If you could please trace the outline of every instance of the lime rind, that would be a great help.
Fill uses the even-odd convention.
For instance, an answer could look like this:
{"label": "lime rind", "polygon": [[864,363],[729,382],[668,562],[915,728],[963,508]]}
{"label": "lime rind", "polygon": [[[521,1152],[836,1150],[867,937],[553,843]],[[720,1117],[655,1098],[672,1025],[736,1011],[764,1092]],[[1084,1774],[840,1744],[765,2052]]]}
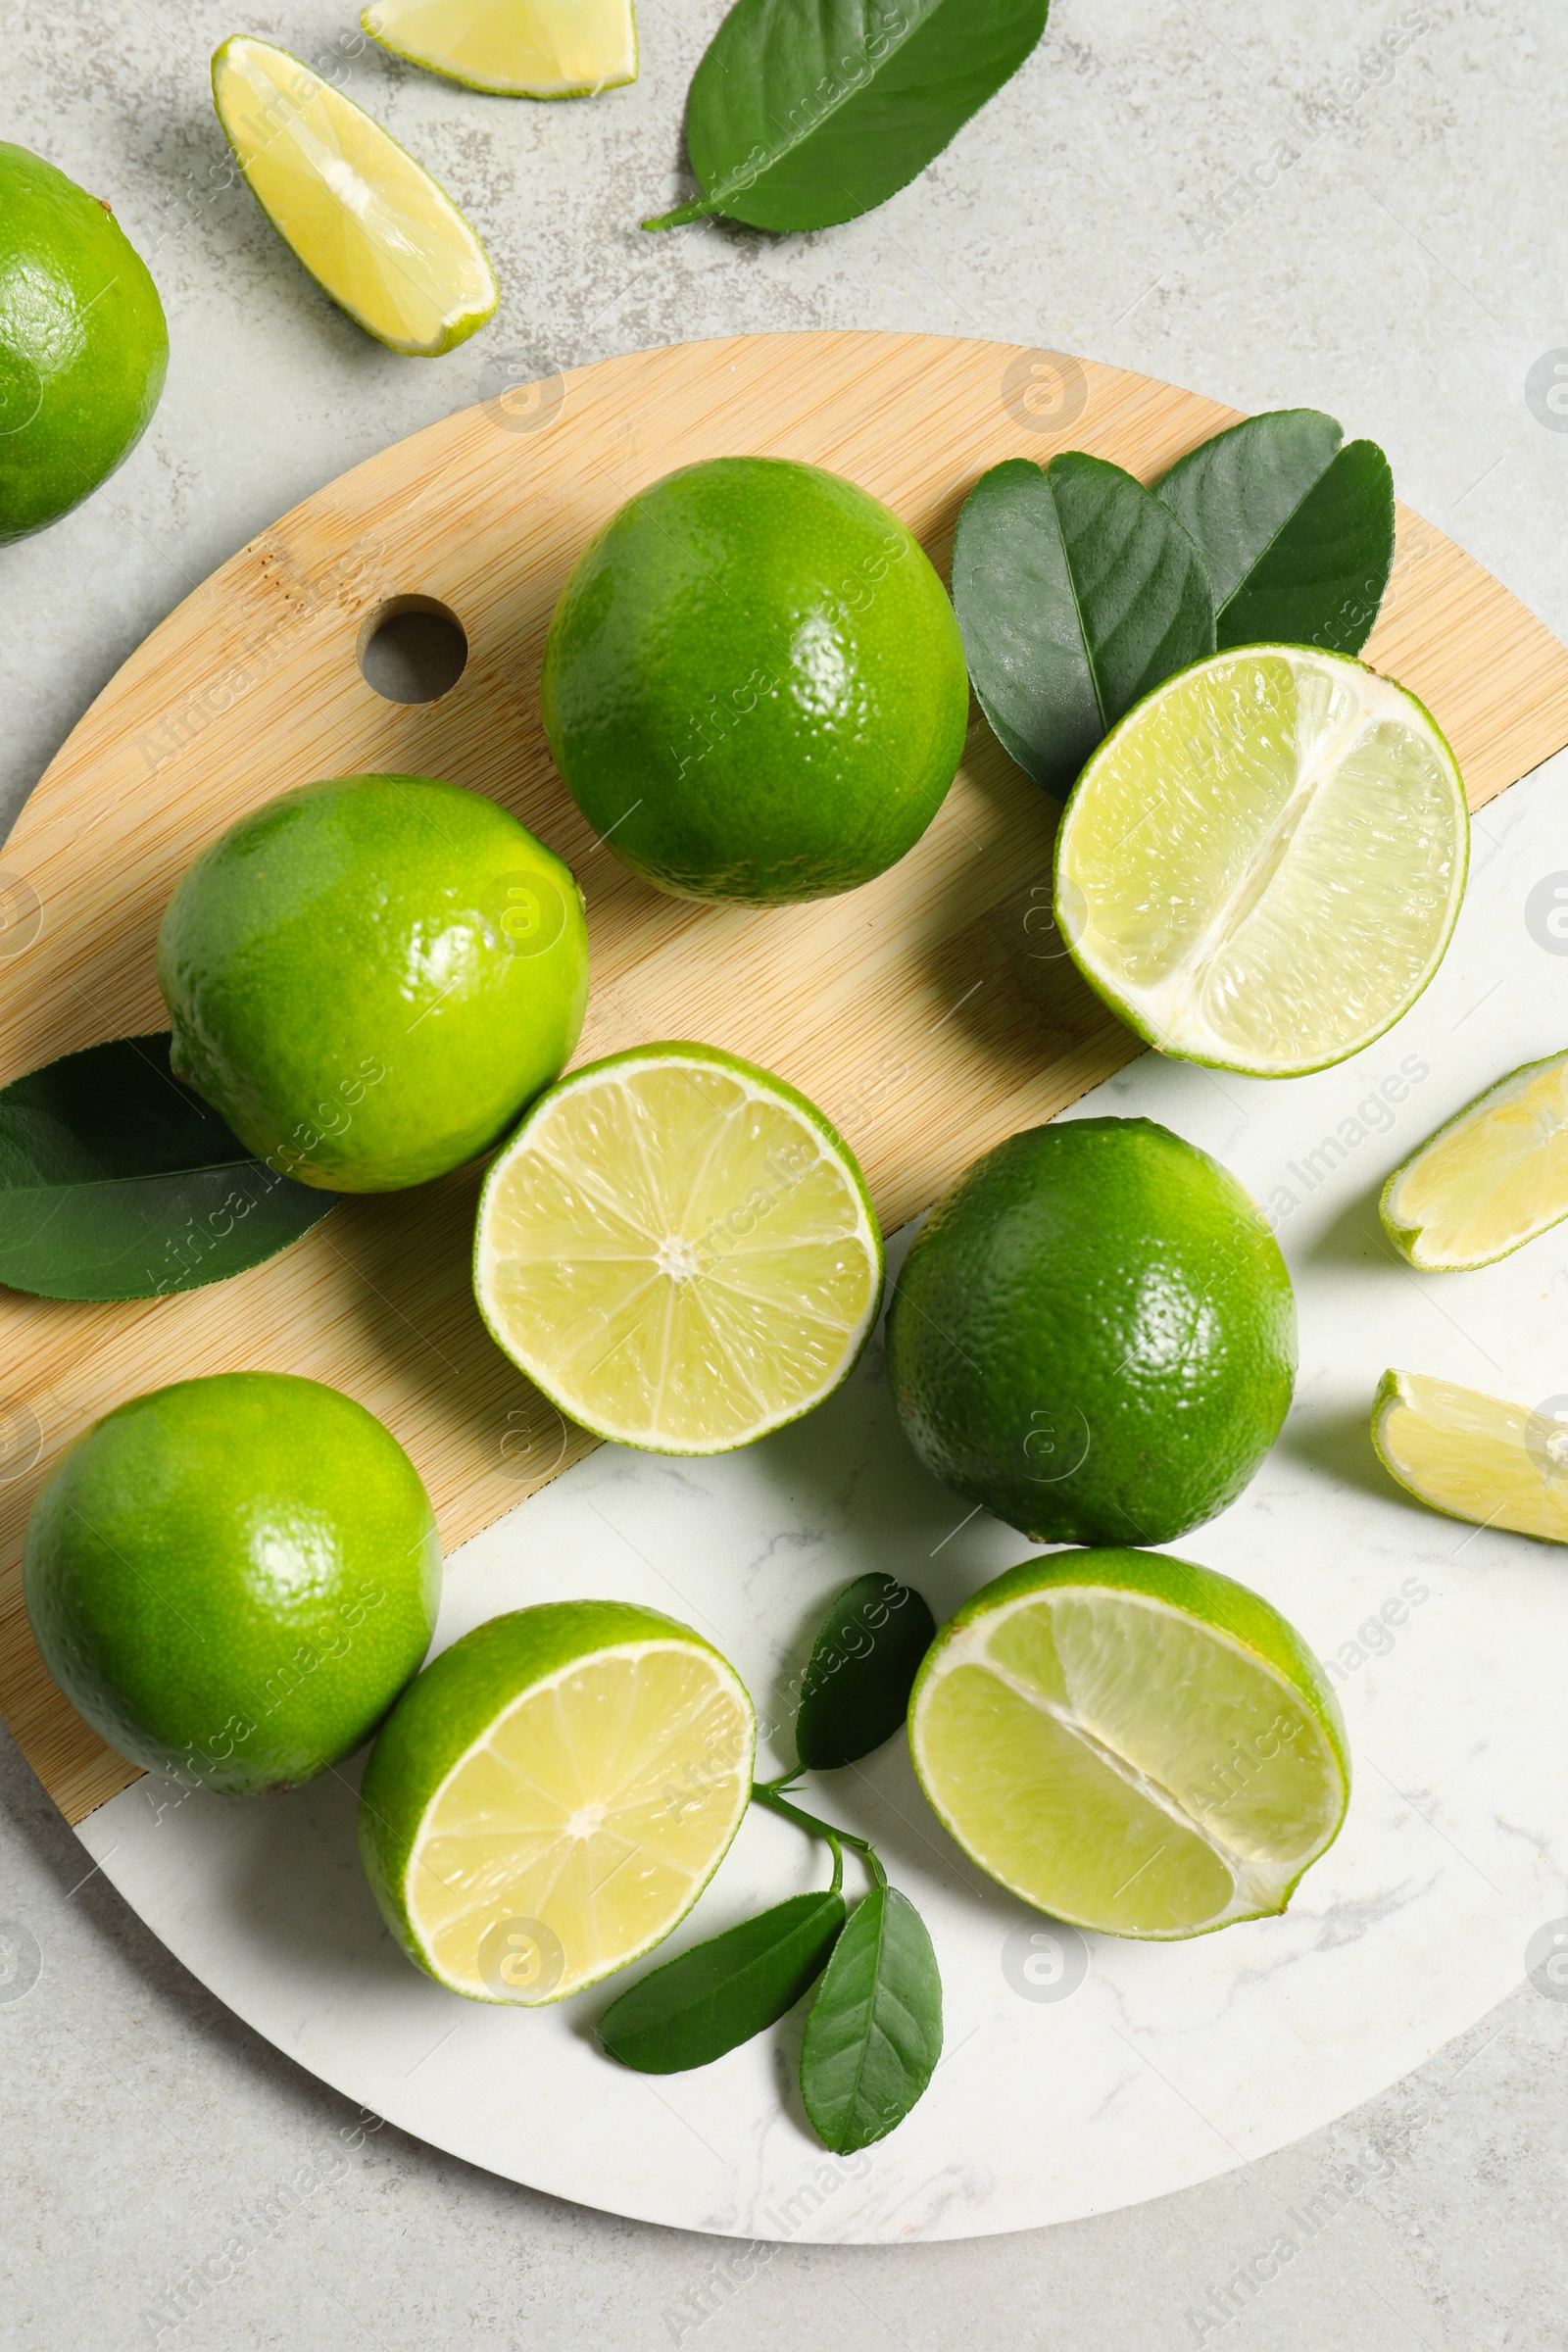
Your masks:
{"label": "lime rind", "polygon": [[[1477,1196],[1467,1217],[1436,1199],[1423,1204],[1418,1198],[1422,1184],[1432,1184],[1446,1161],[1456,1157],[1455,1147],[1468,1141],[1474,1157],[1484,1158],[1489,1126],[1500,1145],[1507,1139],[1496,1131],[1519,1124],[1505,1114],[1553,1076],[1568,1098],[1568,1049],[1519,1066],[1462,1107],[1389,1177],[1380,1199],[1380,1216],[1388,1237],[1411,1264],[1422,1270],[1468,1271],[1498,1261],[1568,1218],[1568,1100],[1560,1110],[1529,1113],[1524,1149],[1499,1156],[1505,1173],[1523,1166],[1528,1152],[1560,1147],[1557,1194],[1532,1215],[1513,1222],[1492,1246],[1466,1246],[1461,1237],[1485,1229],[1487,1208],[1494,1208],[1501,1185],[1496,1179]],[[1455,1169],[1449,1180],[1454,1190],[1463,1190],[1463,1175]],[[1435,1232],[1447,1235],[1446,1245],[1433,1242]]]}
{"label": "lime rind", "polygon": [[[359,19],[364,31],[391,54],[463,86],[489,95],[527,98],[543,102],[589,97],[635,82],[641,65],[633,0],[371,0]],[[582,20],[591,13],[599,19],[607,52],[618,41],[619,53],[590,78],[580,78],[558,63],[556,80],[548,85],[535,74],[485,72],[463,57],[461,34],[421,38],[415,25],[431,21],[492,17],[510,28],[520,19],[557,19],[554,30],[582,38]]]}
{"label": "lime rind", "polygon": [[[564,1999],[645,1955],[666,1937],[695,1905],[732,1842],[749,1805],[756,1738],[755,1711],[740,1677],[710,1642],[676,1619],[634,1603],[584,1600],[540,1604],[486,1621],[440,1653],[409,1686],[381,1728],[364,1777],[359,1817],[361,1858],[380,1910],[402,1949],[421,1970],[461,1996],[505,2006],[540,2007]],[[689,1812],[693,1793],[730,1788],[731,1797],[681,1895],[652,1924],[582,1967],[570,1963],[532,1999],[479,1976],[441,1965],[428,1898],[451,1893],[453,1882],[427,1862],[424,1850],[441,1808],[521,1707],[555,1696],[573,1801],[585,1799],[582,1754],[571,1748],[569,1711],[560,1706],[560,1692],[571,1678],[610,1664],[637,1665],[663,1657],[703,1661],[716,1692],[729,1702],[732,1734],[720,1747],[710,1738],[684,1758],[671,1751],[655,1769],[663,1777],[657,1795]],[[514,1900],[505,1869],[481,1854],[473,1865],[472,1880],[500,1918]],[[550,1932],[553,1887],[542,1902],[530,1894],[530,1924]],[[616,1873],[609,1871],[598,1891],[608,1893]],[[494,1781],[478,1794],[494,1804]],[[571,1834],[583,1842],[594,1835],[588,1827]],[[482,1802],[475,1806],[482,1838],[485,1814]],[[513,1887],[525,1860],[514,1861]],[[645,1721],[642,1734],[666,1727]]]}
{"label": "lime rind", "polygon": [[[439,357],[461,345],[493,316],[500,300],[499,283],[482,242],[446,190],[379,122],[289,52],[254,36],[234,34],[219,46],[212,59],[213,105],[240,170],[274,231],[313,279],[368,334],[403,356]],[[276,207],[257,183],[257,164],[286,126],[323,197],[369,249],[379,247],[379,273],[389,280],[394,271],[408,278],[434,317],[433,331],[417,334],[403,330],[356,297],[346,280],[352,276],[373,279],[375,268],[361,266],[332,274],[313,261]],[[363,167],[367,157],[388,161],[421,202],[423,243],[383,204],[383,220],[376,230],[366,229],[362,216],[381,195]],[[287,104],[293,117],[259,148],[237,133],[225,103],[225,80],[231,75],[258,99],[264,116]],[[428,288],[443,267],[463,285],[456,299],[442,305]],[[318,104],[327,135],[304,125],[303,109]],[[338,150],[339,138],[359,152],[352,164]],[[366,198],[357,204],[343,186],[345,179]],[[445,243],[445,254],[432,250],[432,243]]]}
{"label": "lime rind", "polygon": [[83,1719],[130,1762],[229,1796],[305,1784],[363,1745],[420,1665],[436,1622],[442,1583],[441,1549],[430,1499],[412,1460],[378,1418],[343,1393],[293,1373],[230,1371],[195,1377],[123,1400],[67,1446],[34,1502],[24,1546],[23,1598],[42,1661]]}
{"label": "lime rind", "polygon": [[[1124,1549],[1062,1552],[1023,1563],[981,1590],[940,1632],[915,1680],[908,1716],[911,1756],[922,1789],[949,1831],[981,1867],[1023,1899],[1082,1928],[1152,1941],[1183,1938],[1284,1910],[1300,1879],[1338,1835],[1348,1802],[1349,1769],[1344,1717],[1319,1666],[1295,1629],[1255,1593],[1213,1572],[1163,1554]],[[1198,1658],[1222,1653],[1232,1677],[1274,1705],[1274,1754],[1304,1732],[1313,1745],[1290,1842],[1261,1840],[1256,1820],[1250,1838],[1219,1836],[1213,1821],[1247,1786],[1218,1736],[1241,1716],[1234,1702],[1216,1710],[1211,1742],[1193,1734],[1191,1716],[1178,1708],[1161,1723],[1145,1722],[1146,1747],[1183,1756],[1181,1771],[1151,1772],[1108,1734],[1104,1716],[1121,1710],[1120,1738],[1127,1740],[1129,1693],[1112,1691],[1097,1727],[1080,1712],[1066,1681],[1051,1692],[1053,1638],[1035,1639],[1042,1612],[1052,1622],[1071,1609],[1120,1617],[1104,1652],[1113,1659],[1128,1647],[1129,1611],[1149,1611],[1169,1630],[1144,1629],[1154,1644],[1181,1642]],[[1113,1800],[1103,1852],[1135,1851],[1132,1824],[1165,1825],[1159,1845],[1127,1883],[1128,1887],[1172,1846],[1196,1897],[1193,1915],[1160,1918],[1159,1881],[1143,1919],[1113,1912],[1126,1886],[1097,1900],[1074,1899],[1070,1858],[1049,1885],[984,1844],[977,1831],[984,1807],[958,1803],[936,1751],[943,1727],[934,1724],[944,1687],[956,1674],[983,1672],[1002,1705],[988,1698],[983,1713],[1000,1722],[1008,1691],[1052,1738],[1032,1758],[1035,1781],[1007,1828],[1016,1856],[1048,1817],[1052,1792],[1041,1776],[1040,1758],[1054,1741],[1064,1790],[1076,1802],[1078,1766],[1102,1804],[1107,1788],[1125,1798],[1123,1822]],[[1195,1757],[1216,1777],[1220,1800],[1195,1804]],[[998,1753],[979,1760],[988,1803],[1006,1770]],[[1272,1776],[1260,1760],[1250,1767],[1256,1794]],[[1022,1679],[1008,1668],[1008,1648],[1031,1663]],[[1191,1708],[1191,1679],[1180,1684]]]}
{"label": "lime rind", "polygon": [[[1095,993],[1134,1032],[1166,1054],[1203,1066],[1264,1077],[1303,1075],[1339,1063],[1382,1036],[1418,999],[1442,961],[1456,923],[1467,877],[1469,846],[1468,809],[1459,769],[1443,731],[1417,696],[1348,656],[1285,643],[1223,649],[1164,680],[1120,719],[1091,757],[1069,796],[1058,830],[1053,874],[1056,918],[1072,958]],[[1452,865],[1445,887],[1442,917],[1428,941],[1420,969],[1350,1035],[1319,1042],[1319,1048],[1275,1054],[1238,1052],[1236,1042],[1198,1034],[1190,1023],[1178,1022],[1101,967],[1088,941],[1092,917],[1088,897],[1071,868],[1075,833],[1098,784],[1154,710],[1205,674],[1267,661],[1285,662],[1294,672],[1317,666],[1326,678],[1352,672],[1362,683],[1359,738],[1380,721],[1399,717],[1411,741],[1427,746],[1444,780],[1452,833]],[[1259,883],[1255,872],[1230,902],[1239,922],[1254,914],[1299,825],[1299,819],[1270,851],[1275,862]],[[1345,970],[1344,939],[1331,952],[1336,975]],[[1412,894],[1384,891],[1391,903]],[[1342,756],[1333,770],[1337,775],[1348,762]],[[1142,829],[1141,816],[1123,838]]]}
{"label": "lime rind", "polygon": [[1375,1452],[1394,1481],[1424,1505],[1453,1519],[1559,1544],[1568,1543],[1568,1427],[1544,1414],[1439,1378],[1390,1368],[1382,1377],[1372,1404],[1371,1432]]}
{"label": "lime rind", "polygon": [[43,158],[0,138],[0,371],[7,395],[0,438],[0,548],[53,524],[92,495],[128,458],[150,423],[165,385],[169,355],[168,327],[159,292],[145,263],[108,208]]}
{"label": "lime rind", "polygon": [[[692,1041],[664,1041],[627,1049],[571,1072],[539,1098],[493,1162],[481,1193],[475,1226],[472,1281],[480,1314],[493,1340],[563,1415],[607,1442],[627,1444],[645,1451],[691,1457],[735,1449],[795,1422],[833,1395],[851,1375],[876,1324],[885,1285],[885,1262],[880,1229],[864,1178],[852,1151],[823,1113],[786,1080],[723,1050]],[[495,1297],[500,1259],[494,1239],[500,1204],[515,1162],[530,1150],[563,1102],[591,1087],[613,1083],[615,1072],[685,1067],[717,1070],[765,1102],[784,1106],[812,1134],[822,1158],[836,1169],[856,1206],[855,1248],[863,1252],[867,1273],[864,1301],[853,1325],[847,1328],[831,1369],[809,1393],[797,1394],[771,1409],[764,1405],[739,1434],[700,1439],[612,1419],[574,1386],[561,1379],[539,1348],[527,1346],[520,1330],[501,1316]]]}

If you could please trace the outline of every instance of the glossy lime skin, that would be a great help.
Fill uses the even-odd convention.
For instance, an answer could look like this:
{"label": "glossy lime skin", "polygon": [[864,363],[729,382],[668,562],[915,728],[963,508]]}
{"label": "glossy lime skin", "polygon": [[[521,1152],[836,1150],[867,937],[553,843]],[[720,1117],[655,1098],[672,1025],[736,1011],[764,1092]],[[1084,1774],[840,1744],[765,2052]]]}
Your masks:
{"label": "glossy lime skin", "polygon": [[583,551],[562,594],[547,638],[541,691],[545,727],[558,767],[588,821],[636,874],[678,897],[764,905],[837,895],[867,881],[902,858],[924,833],[952,783],[964,743],[969,696],[961,642],[948,595],[917,543],[891,512],[841,476],[790,461],[724,457],[677,470],[627,502]]}
{"label": "glossy lime skin", "polygon": [[278,1373],[241,1372],[202,1377],[133,1398],[98,1422],[69,1448],[39,1495],[26,1535],[24,1592],[31,1628],[48,1670],[86,1722],[130,1761],[225,1793],[250,1794],[302,1783],[353,1751],[375,1727],[421,1661],[436,1622],[442,1560],[430,1502],[414,1464],[383,1425],[349,1396],[316,1382]]}
{"label": "glossy lime skin", "polygon": [[888,1363],[898,1414],[914,1449],[935,1477],[1037,1541],[1104,1545],[1166,1544],[1226,1507],[1251,1479],[1278,1433],[1291,1401],[1297,1354],[1295,1302],[1287,1267],[1262,1214],[1235,1179],[1207,1154],[1147,1119],[1093,1118],[1044,1126],[1014,1136],[977,1161],[934,1209],[907,1255],[888,1316]]}
{"label": "glossy lime skin", "polygon": [[21,146],[0,141],[0,546],[46,527],[85,499],[127,457],[152,417],[166,379],[168,330],[157,289],[144,264],[107,209],[50,164]]}
{"label": "glossy lime skin", "polygon": [[174,892],[159,934],[158,977],[172,1023],[172,1064],[224,1118],[250,1150],[281,1173],[323,1189],[362,1192],[402,1189],[446,1173],[493,1146],[567,1060],[581,1029],[589,985],[583,900],[567,867],[513,817],[483,796],[423,776],[367,775],[323,780],[263,805],[198,857]]}
{"label": "glossy lime skin", "polygon": [[717,1656],[711,1645],[685,1624],[638,1604],[591,1599],[536,1604],[484,1621],[444,1650],[410,1684],[377,1736],[362,1784],[358,1840],[367,1877],[390,1930],[414,1962],[433,1974],[408,1917],[407,1876],[413,1847],[428,1803],[455,1764],[508,1706],[533,1686],[604,1648],[675,1640]]}

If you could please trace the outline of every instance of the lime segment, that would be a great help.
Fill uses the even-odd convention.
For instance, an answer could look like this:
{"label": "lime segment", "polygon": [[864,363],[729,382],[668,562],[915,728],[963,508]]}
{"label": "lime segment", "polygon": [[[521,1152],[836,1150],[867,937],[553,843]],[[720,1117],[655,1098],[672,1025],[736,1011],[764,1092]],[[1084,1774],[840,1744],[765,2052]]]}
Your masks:
{"label": "lime segment", "polygon": [[916,1772],[938,1814],[975,1862],[1023,1898],[1078,1926],[1146,1938],[1178,1938],[1284,1908],[1297,1881],[1336,1836],[1348,1802],[1348,1767],[1339,1707],[1299,1637],[1266,1602],[1227,1578],[1163,1554],[1125,1549],[1069,1552],[1028,1562],[989,1584],[939,1634],[912,1693],[908,1728]]}
{"label": "lime segment", "polygon": [[1494,1261],[1568,1217],[1568,1051],[1514,1070],[1459,1112],[1390,1178],[1380,1203],[1383,1224],[1397,1248],[1419,1269],[1465,1270]]}
{"label": "lime segment", "polygon": [[485,250],[466,219],[431,176],[369,116],[286,51],[247,35],[223,42],[212,60],[215,110],[249,184],[279,235],[329,295],[370,334],[402,354],[435,356],[455,348],[488,319],[498,306],[499,288]]}
{"label": "lime segment", "polygon": [[1469,822],[1460,775],[1442,733],[1412,695],[1350,659],[1283,644],[1222,652],[1169,679],[1123,719],[1087,763],[1063,815],[1056,852],[1056,915],[1075,960],[1103,999],[1142,1035],[1170,1054],[1259,1075],[1289,1075],[1335,1063],[1370,1042],[1403,1012],[1426,985],[1447,946],[1463,893]]}
{"label": "lime segment", "polygon": [[476,1297],[494,1338],[563,1411],[603,1437],[655,1450],[700,1455],[745,1445],[811,1408],[846,1379],[875,1320],[883,1276],[880,1235],[858,1167],[825,1119],[780,1079],[709,1047],[669,1044],[643,1047],[577,1071],[543,1096],[494,1164],[480,1200],[475,1252]]}
{"label": "lime segment", "polygon": [[636,79],[638,51],[632,0],[375,0],[361,13],[362,27],[392,53],[470,87],[495,94],[549,99],[587,96]]}
{"label": "lime segment", "polygon": [[541,1605],[488,1621],[441,1654],[407,1691],[380,1734],[363,1784],[361,1848],[381,1908],[410,1955],[452,1990],[476,1999],[534,2005],[563,1998],[636,1959],[669,1933],[695,1902],[730,1843],[750,1799],[755,1716],[743,1685],[723,1658],[679,1622],[629,1604],[591,1601]]}
{"label": "lime segment", "polygon": [[1568,1422],[1543,1409],[1531,1410],[1441,1379],[1390,1369],[1384,1376],[1373,1403],[1372,1432],[1376,1451],[1393,1477],[1418,1499],[1448,1515],[1551,1541],[1568,1543]]}

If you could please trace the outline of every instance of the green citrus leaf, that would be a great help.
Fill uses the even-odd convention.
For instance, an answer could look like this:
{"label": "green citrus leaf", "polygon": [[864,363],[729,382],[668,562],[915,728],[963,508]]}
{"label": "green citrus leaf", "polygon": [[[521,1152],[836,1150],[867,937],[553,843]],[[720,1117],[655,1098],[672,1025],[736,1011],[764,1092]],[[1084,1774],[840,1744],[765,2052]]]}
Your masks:
{"label": "green citrus leaf", "polygon": [[170,1073],[168,1032],[110,1041],[68,1055],[0,1089],[0,1286],[73,1301],[130,1299],[191,1290],[241,1272],[286,1247],[330,1211],[336,1197],[287,1179],[249,1154],[219,1115]]}
{"label": "green citrus leaf", "polygon": [[637,2071],[663,2075],[709,2064],[785,2016],[822,1971],[845,1924],[846,1905],[837,1891],[797,1896],[696,1946],[642,1978],[606,2009],[595,2030],[608,2053]]}
{"label": "green citrus leaf", "polygon": [[1335,419],[1317,411],[1299,410],[1263,413],[1218,434],[1178,462],[1157,486],[1157,495],[1176,514],[1202,552],[1213,585],[1218,649],[1268,641],[1312,644],[1341,653],[1357,654],[1370,633],[1392,567],[1395,532],[1394,487],[1388,461],[1376,444],[1362,439],[1342,447],[1342,429]]}
{"label": "green citrus leaf", "polygon": [[972,683],[988,721],[1007,752],[1040,785],[1063,798],[1098,741],[1159,680],[1215,650],[1211,591],[1200,550],[1169,508],[1121,467],[1081,452],[1054,456],[1044,470],[1030,459],[1007,460],[982,474],[960,512],[955,542],[951,583]]}
{"label": "green citrus leaf", "polygon": [[936,1632],[933,1615],[921,1595],[888,1576],[872,1572],[858,1578],[836,1597],[816,1637],[805,1674],[796,1724],[797,1752],[803,1768],[831,1769],[851,1764],[880,1745],[903,1726],[914,1678]]}
{"label": "green citrus leaf", "polygon": [[704,195],[643,225],[661,229],[715,213],[775,232],[815,229],[846,221],[882,203],[918,174],[1029,56],[1044,30],[1050,0],[737,0],[697,68],[688,102],[686,142]]}
{"label": "green citrus leaf", "polygon": [[836,2153],[849,2153],[884,2137],[917,2102],[935,2070],[942,2050],[942,1989],[936,1958],[926,1928],[912,1904],[893,1887],[879,1884],[855,1910],[837,1942],[808,2019],[801,2060],[801,2086],[808,2118],[825,2146]]}

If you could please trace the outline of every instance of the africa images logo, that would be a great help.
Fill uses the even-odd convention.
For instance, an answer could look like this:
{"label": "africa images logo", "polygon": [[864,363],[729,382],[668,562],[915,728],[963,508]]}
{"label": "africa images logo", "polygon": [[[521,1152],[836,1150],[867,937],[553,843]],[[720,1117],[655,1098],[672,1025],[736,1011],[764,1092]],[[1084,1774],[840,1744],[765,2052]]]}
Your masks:
{"label": "africa images logo", "polygon": [[1568,956],[1568,871],[1558,871],[1544,876],[1533,886],[1525,902],[1525,925],[1533,941],[1545,952],[1558,956]]}

